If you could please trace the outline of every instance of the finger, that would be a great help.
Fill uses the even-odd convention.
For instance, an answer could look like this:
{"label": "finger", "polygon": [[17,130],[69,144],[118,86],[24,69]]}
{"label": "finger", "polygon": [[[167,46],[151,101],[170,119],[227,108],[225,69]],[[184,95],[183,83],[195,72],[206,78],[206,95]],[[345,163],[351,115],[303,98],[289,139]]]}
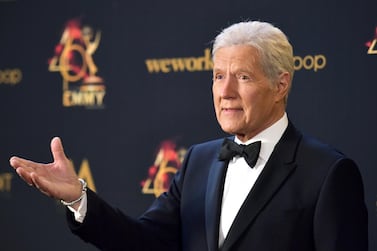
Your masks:
{"label": "finger", "polygon": [[26,171],[21,167],[16,169],[16,172],[21,178],[22,179],[30,186],[33,186],[34,184],[32,179],[30,173]]}
{"label": "finger", "polygon": [[48,196],[49,196],[53,197],[51,193],[48,189],[48,184],[45,184],[47,183],[43,181],[43,179],[38,176],[34,173],[33,172],[30,176],[31,180],[33,184],[39,191]]}
{"label": "finger", "polygon": [[19,158],[18,158],[14,156],[10,158],[9,161],[10,165],[15,169],[20,166],[19,162]]}
{"label": "finger", "polygon": [[13,156],[13,157],[10,158],[9,162],[12,167],[16,169],[16,168],[26,166],[26,160],[18,157]]}
{"label": "finger", "polygon": [[51,141],[51,150],[54,160],[55,161],[60,162],[58,161],[62,161],[66,159],[66,155],[65,155],[63,146],[60,138],[58,137],[54,137]]}
{"label": "finger", "polygon": [[37,163],[32,161],[17,157],[13,156],[15,157],[11,157],[9,161],[11,166],[15,169],[19,168],[23,168],[25,171],[32,172],[44,164]]}

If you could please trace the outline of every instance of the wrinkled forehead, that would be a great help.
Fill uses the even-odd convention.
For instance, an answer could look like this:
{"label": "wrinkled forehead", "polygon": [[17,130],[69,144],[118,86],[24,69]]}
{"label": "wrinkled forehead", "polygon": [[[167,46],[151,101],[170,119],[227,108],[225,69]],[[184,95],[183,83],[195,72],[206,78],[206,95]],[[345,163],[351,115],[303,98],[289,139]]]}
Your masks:
{"label": "wrinkled forehead", "polygon": [[259,67],[259,61],[260,57],[257,49],[251,46],[247,45],[236,45],[232,46],[222,47],[217,49],[213,56],[214,69],[220,67],[228,67],[231,65],[235,65],[239,67],[255,67],[257,64]]}

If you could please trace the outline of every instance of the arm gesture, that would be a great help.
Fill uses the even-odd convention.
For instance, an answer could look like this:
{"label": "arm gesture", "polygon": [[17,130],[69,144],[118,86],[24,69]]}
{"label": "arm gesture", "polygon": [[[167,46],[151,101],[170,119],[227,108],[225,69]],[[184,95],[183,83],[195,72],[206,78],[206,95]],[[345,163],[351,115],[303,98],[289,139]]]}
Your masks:
{"label": "arm gesture", "polygon": [[10,158],[10,164],[16,171],[19,176],[27,183],[32,186],[34,186],[43,193],[54,198],[66,201],[72,201],[80,197],[82,189],[82,186],[78,179],[77,175],[70,160],[66,157],[60,138],[56,137],[51,140],[51,150],[53,158],[53,162],[47,164],[39,163],[14,156]]}

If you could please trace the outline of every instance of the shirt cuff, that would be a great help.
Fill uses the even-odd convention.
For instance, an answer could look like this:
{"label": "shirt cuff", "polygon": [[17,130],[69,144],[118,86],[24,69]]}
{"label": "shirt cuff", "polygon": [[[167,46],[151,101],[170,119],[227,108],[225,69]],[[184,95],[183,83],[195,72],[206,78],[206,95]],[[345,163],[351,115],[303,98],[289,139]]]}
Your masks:
{"label": "shirt cuff", "polygon": [[67,206],[67,207],[70,211],[74,213],[74,217],[77,222],[82,223],[83,223],[85,217],[87,212],[87,196],[86,191],[83,197],[80,201],[80,204],[77,210],[76,210],[70,206]]}

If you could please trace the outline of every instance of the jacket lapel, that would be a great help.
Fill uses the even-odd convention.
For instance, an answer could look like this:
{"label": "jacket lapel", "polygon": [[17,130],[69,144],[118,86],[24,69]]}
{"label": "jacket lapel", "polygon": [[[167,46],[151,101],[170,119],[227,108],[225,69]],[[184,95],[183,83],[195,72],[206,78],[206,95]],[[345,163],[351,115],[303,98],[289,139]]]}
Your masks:
{"label": "jacket lapel", "polygon": [[213,251],[218,250],[219,222],[221,208],[222,194],[224,183],[225,175],[225,171],[228,163],[216,159],[212,163],[209,173],[206,193],[205,212],[206,233],[207,237],[208,249],[209,251]]}
{"label": "jacket lapel", "polygon": [[247,228],[253,222],[255,218],[264,207],[268,203],[284,181],[285,181],[291,172],[295,169],[296,165],[294,161],[297,146],[301,137],[301,136],[295,129],[290,123],[282,138],[276,146],[270,158],[266,164],[263,170],[239,211],[224,242],[223,246],[221,250],[230,250],[233,245]]}

